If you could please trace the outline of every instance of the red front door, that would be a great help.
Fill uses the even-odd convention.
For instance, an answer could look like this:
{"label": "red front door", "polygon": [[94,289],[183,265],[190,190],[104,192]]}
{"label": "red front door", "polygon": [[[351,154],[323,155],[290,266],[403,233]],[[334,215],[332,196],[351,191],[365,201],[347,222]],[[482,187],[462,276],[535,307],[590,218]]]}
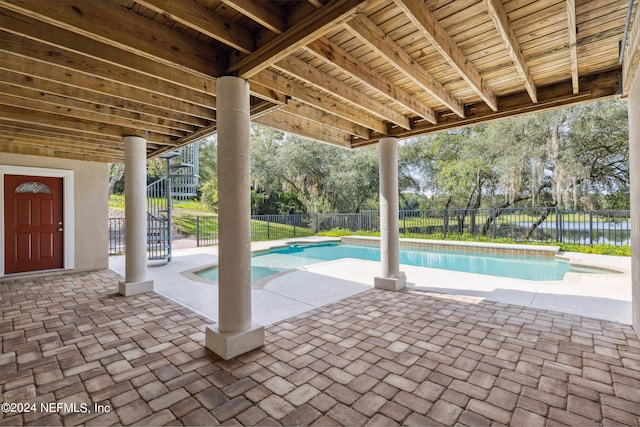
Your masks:
{"label": "red front door", "polygon": [[63,178],[16,175],[4,175],[5,247],[5,274],[51,269],[63,268],[63,182]]}

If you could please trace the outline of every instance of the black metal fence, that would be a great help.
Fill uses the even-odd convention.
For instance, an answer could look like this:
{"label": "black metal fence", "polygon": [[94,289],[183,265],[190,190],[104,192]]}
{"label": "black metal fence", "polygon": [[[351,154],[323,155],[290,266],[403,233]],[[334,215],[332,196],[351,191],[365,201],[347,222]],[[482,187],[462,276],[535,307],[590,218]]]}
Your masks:
{"label": "black metal fence", "polygon": [[196,216],[196,238],[198,247],[203,246],[207,246],[214,245],[218,244],[218,216]]}
{"label": "black metal fence", "polygon": [[121,254],[125,252],[125,218],[108,218],[109,248],[109,255],[116,255]]}
{"label": "black metal fence", "polygon": [[578,211],[564,211],[555,207],[549,208],[516,208],[461,209],[414,211],[400,211],[399,224],[401,235],[408,237],[432,237],[445,238],[455,235],[463,235],[482,236],[494,239],[507,238],[518,241],[557,242],[580,244],[607,244],[619,246],[630,245],[630,212],[618,210]]}
{"label": "black metal fence", "polygon": [[[555,243],[560,242],[580,244],[607,244],[619,246],[630,245],[630,212],[621,210],[565,211],[552,206],[551,208],[505,208],[429,210],[404,210],[399,212],[399,229],[401,237],[444,239],[460,235],[483,236],[492,239],[507,238],[519,241],[530,241]],[[315,235],[319,232],[337,229],[344,229],[352,231],[378,232],[380,228],[379,211],[364,211],[359,213],[337,214],[255,215],[251,217],[251,233],[253,241],[282,239]],[[193,228],[198,247],[218,244],[218,216],[198,216],[190,219],[181,216],[181,221],[193,222]],[[124,219],[110,218],[109,223],[109,254],[115,254],[124,252]]]}
{"label": "black metal fence", "polygon": [[[166,224],[167,219],[157,218],[147,214],[147,251],[150,259],[162,259],[167,257],[169,253],[168,243],[168,228]],[[126,230],[126,223],[125,218],[121,217],[115,218],[108,218],[108,231],[109,235],[108,250],[109,255],[117,255],[125,253],[126,247],[126,240],[125,236]]]}
{"label": "black metal fence", "polygon": [[[559,242],[582,244],[609,244],[619,246],[630,244],[630,212],[618,210],[580,211],[565,211],[552,207],[550,208],[508,208],[429,210],[404,210],[399,212],[399,229],[401,236],[419,238],[450,238],[456,235],[484,236],[493,239],[506,238],[518,241]],[[314,235],[322,231],[332,230],[337,228],[358,231],[377,232],[380,228],[379,211],[365,211],[360,213],[346,214],[322,214],[268,215],[252,216],[252,240],[269,240]],[[205,223],[201,216],[197,232],[199,245],[217,244],[217,217],[208,217]]]}

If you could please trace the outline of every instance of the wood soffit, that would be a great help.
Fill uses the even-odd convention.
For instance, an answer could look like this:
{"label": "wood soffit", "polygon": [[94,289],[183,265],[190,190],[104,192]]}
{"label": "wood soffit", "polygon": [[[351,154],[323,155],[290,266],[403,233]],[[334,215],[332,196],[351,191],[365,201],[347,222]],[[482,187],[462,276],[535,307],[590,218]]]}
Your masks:
{"label": "wood soffit", "polygon": [[[147,138],[150,158],[216,132],[216,77],[232,74],[250,80],[252,122],[349,149],[369,145],[386,136],[406,138],[502,118],[625,94],[640,62],[640,18],[637,11],[639,0],[624,0],[328,0],[290,1],[210,0],[179,1],[171,0],[0,0],[0,151],[105,162],[123,161],[123,135],[137,134]],[[624,39],[623,61],[619,61]]]}

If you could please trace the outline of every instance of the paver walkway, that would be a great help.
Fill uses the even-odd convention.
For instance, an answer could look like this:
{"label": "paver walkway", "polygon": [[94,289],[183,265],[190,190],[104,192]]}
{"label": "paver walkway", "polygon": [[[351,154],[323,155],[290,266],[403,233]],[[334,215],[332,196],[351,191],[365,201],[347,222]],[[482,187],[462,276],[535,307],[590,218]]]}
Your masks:
{"label": "paver walkway", "polygon": [[370,290],[267,328],[266,346],[230,361],[222,361],[203,347],[204,328],[208,320],[155,293],[124,298],[116,294],[119,276],[108,270],[1,281],[0,379],[3,404],[2,425],[104,425],[223,424],[234,425],[525,425],[640,425],[640,343],[631,326],[565,314],[453,296],[416,291],[389,292]]}

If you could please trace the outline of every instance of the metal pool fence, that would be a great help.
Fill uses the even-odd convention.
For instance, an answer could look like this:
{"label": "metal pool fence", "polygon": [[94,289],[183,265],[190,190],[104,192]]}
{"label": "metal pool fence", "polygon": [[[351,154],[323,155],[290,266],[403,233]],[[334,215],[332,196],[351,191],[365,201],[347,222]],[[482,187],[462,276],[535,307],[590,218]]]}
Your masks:
{"label": "metal pool fence", "polygon": [[116,218],[108,218],[109,236],[109,255],[116,255],[121,254],[125,252],[125,219],[120,217]]}
{"label": "metal pool fence", "polygon": [[[483,236],[492,239],[507,238],[519,241],[530,241],[555,243],[559,242],[579,244],[607,244],[619,246],[630,245],[630,212],[622,210],[566,211],[555,207],[545,208],[508,208],[425,210],[404,210],[399,212],[399,231],[401,237],[444,239],[459,235]],[[345,229],[353,231],[378,232],[380,228],[379,211],[364,211],[359,213],[268,215],[255,215],[251,217],[251,235],[253,241],[282,239],[315,235],[319,232],[337,229]],[[199,216],[189,217],[181,216],[179,220],[196,237],[198,247],[218,244],[218,216]],[[109,223],[109,254],[124,252],[124,219],[110,218]]]}
{"label": "metal pool fence", "polygon": [[518,241],[557,242],[580,244],[607,244],[619,246],[630,245],[630,212],[621,210],[566,211],[553,207],[548,208],[505,208],[432,210],[420,211],[400,211],[399,224],[401,236],[412,237],[435,237],[446,238],[453,235],[461,235],[482,236],[494,239],[507,238]]}

